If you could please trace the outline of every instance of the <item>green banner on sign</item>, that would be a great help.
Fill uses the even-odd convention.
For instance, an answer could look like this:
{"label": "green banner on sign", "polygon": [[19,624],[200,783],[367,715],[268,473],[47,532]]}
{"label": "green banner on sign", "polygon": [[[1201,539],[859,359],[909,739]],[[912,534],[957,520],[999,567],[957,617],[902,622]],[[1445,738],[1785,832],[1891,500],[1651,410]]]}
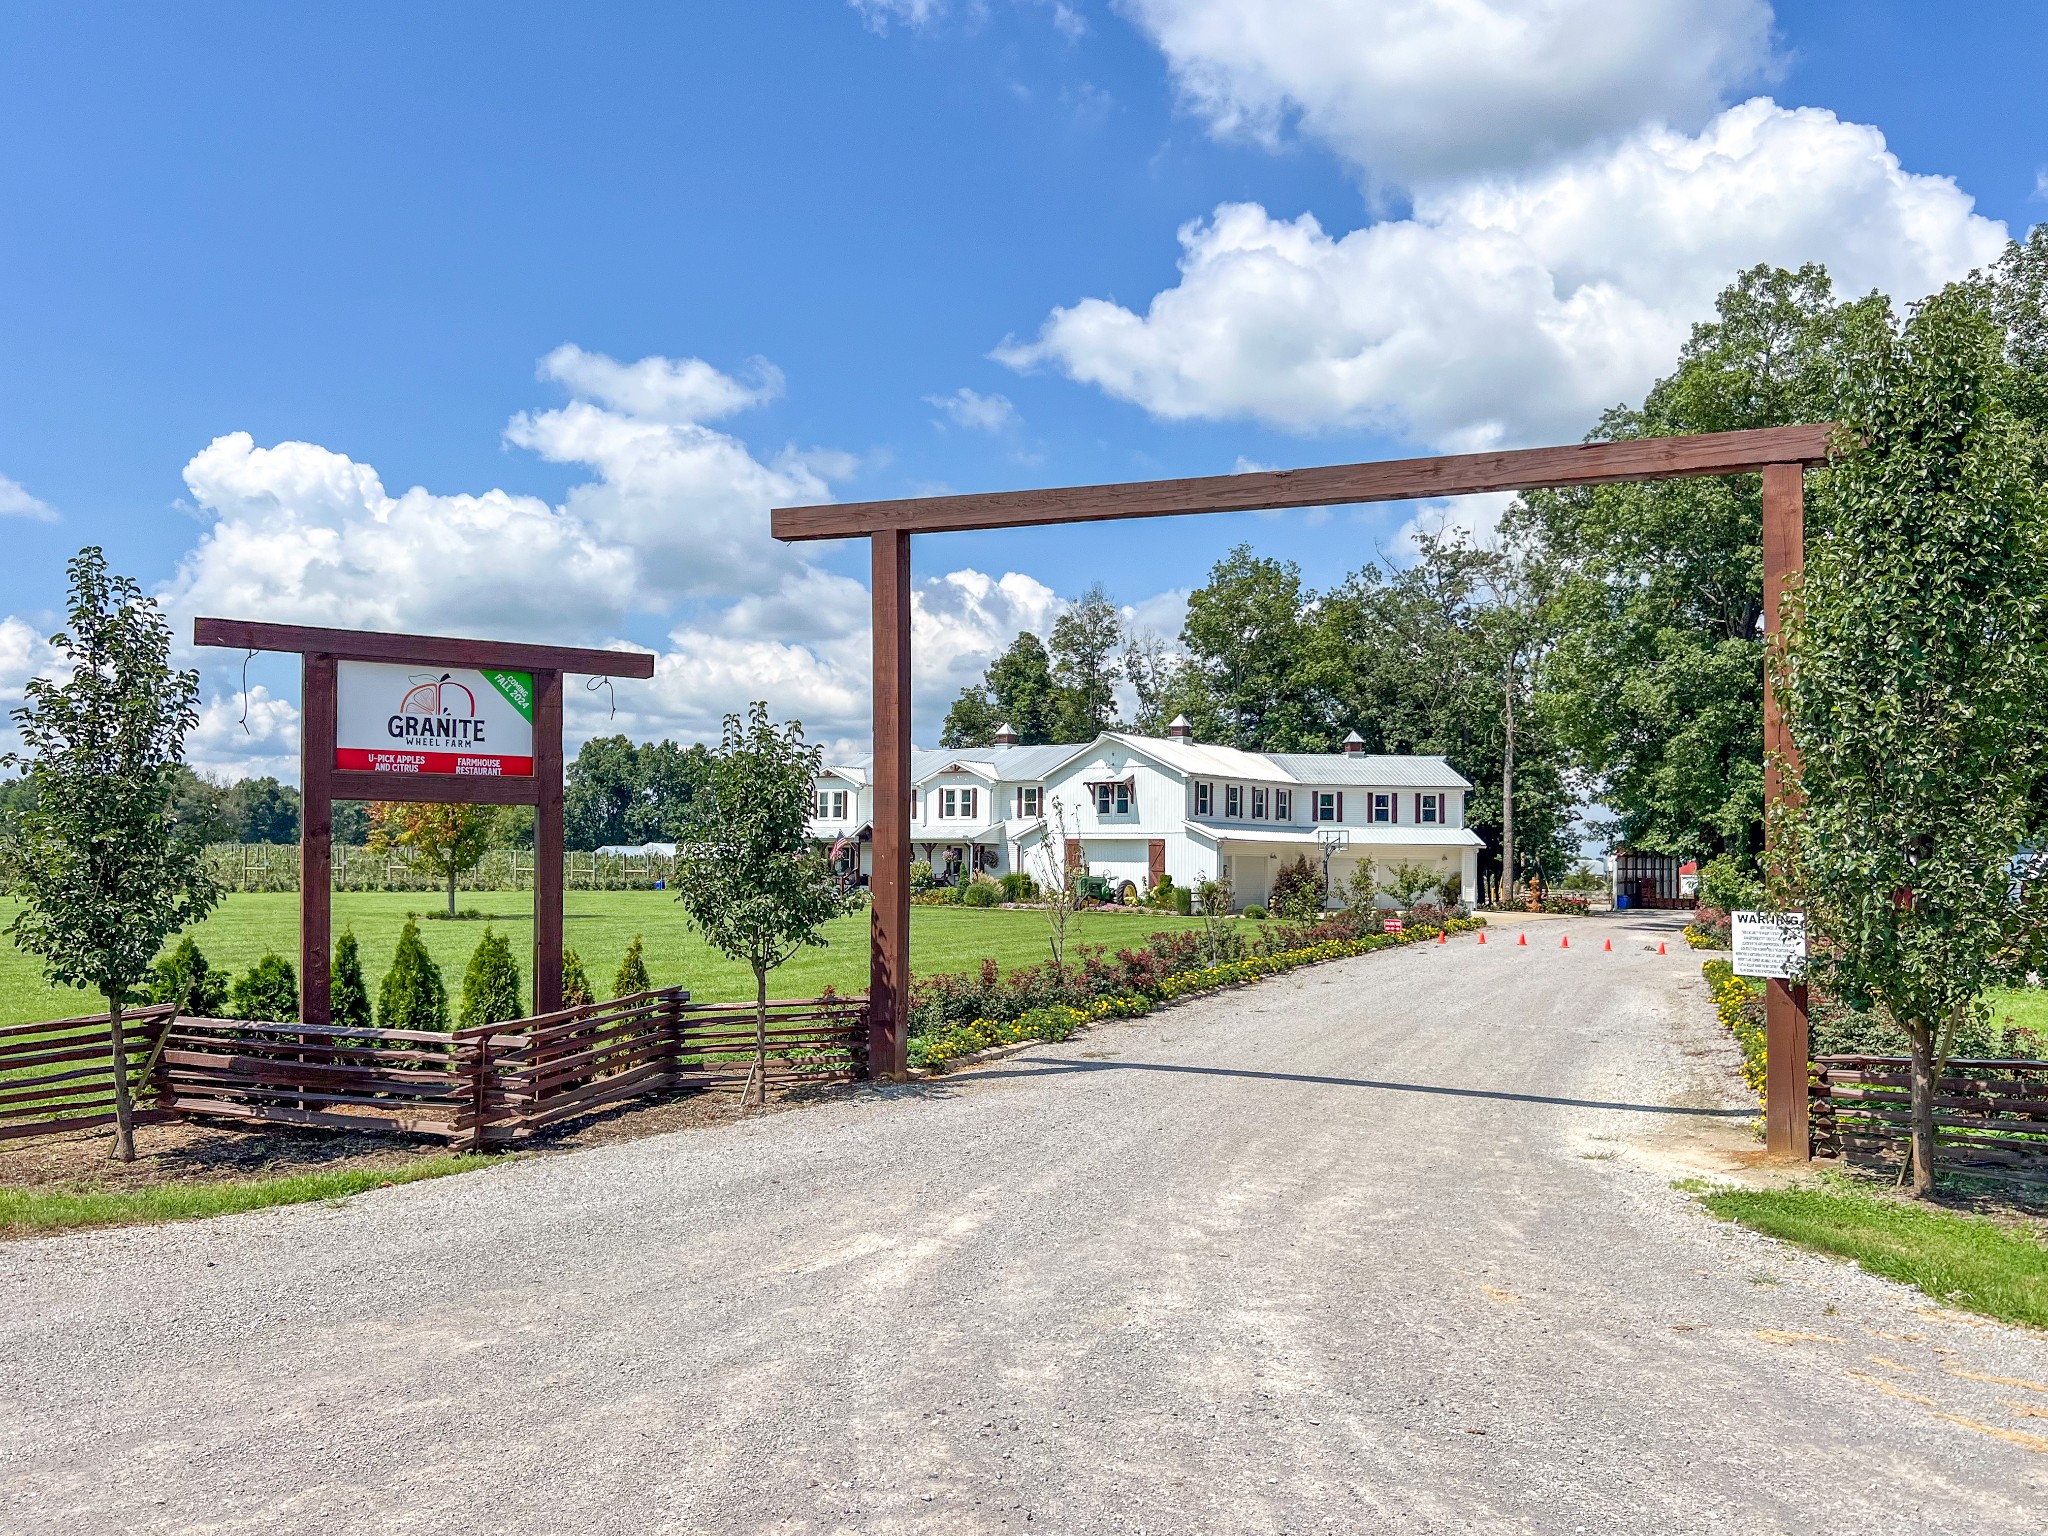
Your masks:
{"label": "green banner on sign", "polygon": [[483,675],[530,724],[533,718],[534,694],[531,673],[523,671],[507,671],[482,669]]}

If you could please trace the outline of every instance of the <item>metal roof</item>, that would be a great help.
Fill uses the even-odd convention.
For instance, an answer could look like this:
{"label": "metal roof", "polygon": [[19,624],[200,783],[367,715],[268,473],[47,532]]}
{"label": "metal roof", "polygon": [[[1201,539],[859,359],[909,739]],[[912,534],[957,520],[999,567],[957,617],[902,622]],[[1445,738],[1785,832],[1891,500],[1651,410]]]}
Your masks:
{"label": "metal roof", "polygon": [[1307,754],[1270,754],[1271,760],[1300,784],[1369,788],[1474,788],[1471,782],[1454,770],[1442,756]]}
{"label": "metal roof", "polygon": [[[1257,753],[1219,745],[1111,731],[1098,740],[1120,744],[1189,777],[1365,789],[1474,789],[1442,756]],[[936,749],[912,748],[911,783],[920,783],[958,764],[1000,782],[1035,783],[1099,744],[1098,742]],[[871,774],[872,754],[858,754],[829,765],[861,774],[863,782]]]}
{"label": "metal roof", "polygon": [[1234,842],[1287,845],[1319,850],[1317,835],[1320,830],[1338,830],[1349,834],[1343,847],[1351,849],[1474,847],[1483,846],[1483,839],[1469,828],[1426,825],[1375,825],[1328,828],[1324,826],[1294,827],[1253,827],[1189,819],[1185,824],[1188,832],[1218,844]]}

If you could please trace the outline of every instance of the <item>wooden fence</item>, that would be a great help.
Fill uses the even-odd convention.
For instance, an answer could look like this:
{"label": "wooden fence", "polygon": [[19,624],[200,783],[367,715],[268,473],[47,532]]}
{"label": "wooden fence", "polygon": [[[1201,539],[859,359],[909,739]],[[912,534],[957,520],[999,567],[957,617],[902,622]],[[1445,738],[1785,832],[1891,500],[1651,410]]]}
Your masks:
{"label": "wooden fence", "polygon": [[[0,1027],[0,1140],[60,1132],[86,1130],[113,1123],[115,1118],[109,1024],[105,1015]],[[174,1010],[168,1004],[128,1012],[124,1019],[124,1045],[128,1055],[131,1090],[141,1090],[141,1074]],[[148,1105],[138,1108],[137,1123],[152,1124],[171,1118],[168,1113]]]}
{"label": "wooden fence", "polygon": [[[1943,1167],[1982,1175],[2035,1182],[2048,1181],[2048,1061],[1969,1059],[1949,1061],[1936,1095],[1937,1161]],[[1910,1058],[1897,1056],[1839,1055],[1814,1061],[1810,1086],[1809,1131],[1814,1156],[1901,1155],[1911,1138]]]}
{"label": "wooden fence", "polygon": [[[669,988],[534,1018],[443,1033],[333,1028],[174,1016],[167,1006],[137,1012],[129,1023],[130,1068],[139,1125],[192,1116],[346,1130],[401,1131],[437,1137],[464,1148],[511,1144],[564,1120],[648,1094],[742,1083],[753,1064],[754,1024],[752,1004],[693,1004],[685,988]],[[0,1029],[0,1138],[85,1129],[112,1122],[112,1085],[105,1019],[99,1018]],[[771,1082],[828,1082],[865,1074],[866,999],[830,998],[771,1002],[766,1034]]]}

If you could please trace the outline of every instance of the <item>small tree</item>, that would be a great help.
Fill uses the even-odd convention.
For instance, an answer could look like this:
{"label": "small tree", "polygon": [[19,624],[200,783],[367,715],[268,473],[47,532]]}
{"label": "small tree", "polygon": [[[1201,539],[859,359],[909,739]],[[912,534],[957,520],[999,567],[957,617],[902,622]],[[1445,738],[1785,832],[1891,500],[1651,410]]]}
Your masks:
{"label": "small tree", "polygon": [[1196,897],[1203,923],[1205,955],[1212,964],[1234,958],[1239,948],[1239,935],[1228,925],[1235,895],[1228,874],[1220,872],[1215,877],[1198,879],[1196,886]]}
{"label": "small tree", "polygon": [[637,995],[652,990],[652,983],[645,963],[642,936],[635,934],[615,974],[612,989],[613,999]]}
{"label": "small tree", "polygon": [[565,1007],[579,1007],[588,1005],[595,1000],[586,970],[575,949],[564,949],[562,967],[562,1002]]}
{"label": "small tree", "polygon": [[351,927],[345,930],[336,943],[330,975],[330,1019],[333,1027],[345,1029],[368,1029],[372,1023],[371,1004],[362,968],[358,942]]}
{"label": "small tree", "polygon": [[408,848],[432,872],[446,881],[448,913],[452,918],[457,912],[457,883],[460,876],[477,867],[492,845],[498,818],[496,807],[468,804],[374,803],[370,809],[369,848],[383,853],[399,847]]}
{"label": "small tree", "polygon": [[145,994],[148,1002],[155,1004],[174,1003],[179,1013],[194,1017],[221,1017],[227,1008],[228,978],[214,970],[192,937],[186,934],[170,954],[155,963]]}
{"label": "small tree", "polygon": [[1378,872],[1375,861],[1369,856],[1362,856],[1352,870],[1346,888],[1347,905],[1354,911],[1370,912],[1376,909],[1379,892]]}
{"label": "small tree", "polygon": [[808,834],[813,784],[822,767],[822,751],[805,743],[798,722],[779,729],[771,723],[765,702],[755,702],[745,723],[736,715],[726,716],[719,748],[711,755],[705,786],[697,798],[689,842],[678,864],[678,900],[714,949],[751,967],[756,981],[756,1058],[742,1101],[754,1090],[765,1105],[767,975],[805,946],[823,946],[822,927],[847,906],[832,879],[827,857]]}
{"label": "small tree", "polygon": [[521,978],[508,941],[487,925],[486,932],[476,947],[466,969],[459,1022],[465,1027],[501,1022],[518,1018],[522,1010]]}
{"label": "small tree", "polygon": [[378,1006],[378,1024],[380,1028],[407,1030],[446,1030],[449,1021],[445,983],[422,940],[417,923],[409,918],[399,936],[392,965],[381,983]]}
{"label": "small tree", "polygon": [[125,1162],[135,1157],[123,1007],[169,936],[203,918],[220,894],[201,866],[201,847],[177,834],[170,812],[185,736],[197,723],[198,675],[170,667],[168,625],[131,579],[111,575],[99,548],[86,548],[69,563],[68,627],[50,640],[68,668],[68,677],[31,679],[14,717],[30,755],[25,766],[26,802],[13,833],[9,867],[23,905],[8,929],[20,949],[37,957],[51,984],[94,988],[107,1004],[116,1131],[115,1156]]}
{"label": "small tree", "polygon": [[1441,877],[1429,867],[1403,860],[1393,866],[1391,881],[1388,889],[1398,907],[1405,911],[1412,908],[1420,897],[1434,891]]}
{"label": "small tree", "polygon": [[294,966],[276,953],[266,953],[248,971],[235,979],[229,990],[229,1015],[237,1019],[268,1022],[293,1022],[299,1014],[298,986]]}
{"label": "small tree", "polygon": [[1804,582],[1790,604],[1783,648],[1774,656],[1798,753],[1798,805],[1774,826],[1773,894],[1803,903],[1817,931],[1812,974],[1851,1007],[1882,1009],[1911,1041],[1912,1189],[1922,1196],[1934,1189],[1934,1094],[1958,1028],[1985,1017],[1985,990],[2020,968],[2040,936],[2045,886],[2019,895],[2011,871],[2030,831],[2030,798],[2044,769],[2042,701],[2048,698],[2048,509],[2030,471],[2026,432],[2004,406],[2002,339],[1975,293],[1954,287],[1926,302],[1897,336],[1885,327],[1867,341],[1872,361],[1851,380],[1848,445],[1823,482],[1821,536],[1810,544]]}
{"label": "small tree", "polygon": [[1274,877],[1271,895],[1271,910],[1283,920],[1300,923],[1313,923],[1321,911],[1324,889],[1322,877],[1305,854],[1280,866]]}
{"label": "small tree", "polygon": [[1066,809],[1058,795],[1047,798],[1047,815],[1037,825],[1041,836],[1040,859],[1043,877],[1039,881],[1044,911],[1050,928],[1049,945],[1055,972],[1063,971],[1067,932],[1079,901],[1079,878],[1086,871],[1069,860]]}

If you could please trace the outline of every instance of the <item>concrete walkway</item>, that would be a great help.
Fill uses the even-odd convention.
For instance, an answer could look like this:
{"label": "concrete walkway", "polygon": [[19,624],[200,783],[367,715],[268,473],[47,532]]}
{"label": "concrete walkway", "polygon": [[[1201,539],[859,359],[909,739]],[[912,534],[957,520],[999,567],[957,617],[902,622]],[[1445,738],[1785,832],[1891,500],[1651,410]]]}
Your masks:
{"label": "concrete walkway", "polygon": [[1713,1221],[1669,1182],[1687,1166],[1748,1155],[1747,1107],[1674,922],[1624,916],[1413,949],[1315,968],[941,1080],[715,1129],[553,1157],[318,1207],[0,1247],[0,1528],[22,1532],[847,1532],[2038,1531],[2048,1493],[2048,1339],[1938,1310],[1917,1294]]}

